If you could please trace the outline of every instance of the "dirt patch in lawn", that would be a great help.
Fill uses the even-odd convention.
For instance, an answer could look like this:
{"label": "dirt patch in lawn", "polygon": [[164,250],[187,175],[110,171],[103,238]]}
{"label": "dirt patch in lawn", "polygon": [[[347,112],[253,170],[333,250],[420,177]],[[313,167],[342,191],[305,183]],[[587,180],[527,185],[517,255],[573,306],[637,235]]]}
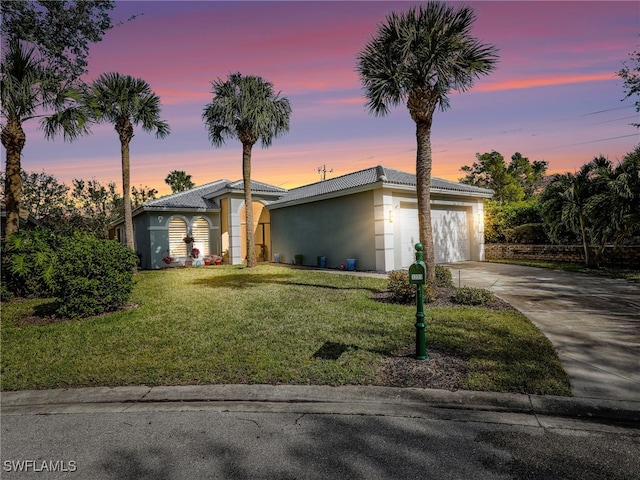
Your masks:
{"label": "dirt patch in lawn", "polygon": [[402,348],[393,355],[382,360],[378,368],[376,383],[383,386],[429,388],[453,390],[459,389],[467,377],[468,369],[466,360],[456,356],[430,349],[426,360],[416,360],[415,355],[415,345],[410,345]]}
{"label": "dirt patch in lawn", "polygon": [[[425,361],[415,359],[416,348],[414,343],[403,347],[388,357],[382,360],[377,370],[376,384],[383,386],[429,388],[455,390],[459,389],[467,378],[468,372],[468,364],[466,359],[447,352],[443,352],[433,349],[428,349],[428,357]],[[437,292],[437,300],[424,306],[425,310],[436,307],[463,307],[450,300],[456,287],[438,287]],[[493,310],[515,310],[510,304],[497,297],[491,303],[482,307]],[[374,293],[373,298],[378,301],[392,303],[391,294],[387,291]]]}

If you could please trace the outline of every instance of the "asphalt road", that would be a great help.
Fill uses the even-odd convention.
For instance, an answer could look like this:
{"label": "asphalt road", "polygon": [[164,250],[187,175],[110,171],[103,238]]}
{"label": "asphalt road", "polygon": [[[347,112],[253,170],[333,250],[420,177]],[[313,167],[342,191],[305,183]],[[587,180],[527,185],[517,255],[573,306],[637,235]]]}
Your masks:
{"label": "asphalt road", "polygon": [[640,431],[577,421],[560,428],[536,427],[533,417],[530,426],[522,415],[510,423],[442,420],[389,415],[382,416],[209,410],[198,411],[148,411],[125,413],[98,412],[49,415],[7,415],[2,417],[2,479],[63,479],[74,478],[96,480],[260,479],[523,479],[637,480],[640,470]]}

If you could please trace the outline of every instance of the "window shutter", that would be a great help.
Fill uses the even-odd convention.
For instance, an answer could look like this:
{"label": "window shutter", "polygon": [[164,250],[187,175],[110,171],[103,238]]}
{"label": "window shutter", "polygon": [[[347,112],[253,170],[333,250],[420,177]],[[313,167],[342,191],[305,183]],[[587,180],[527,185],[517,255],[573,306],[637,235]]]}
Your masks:
{"label": "window shutter", "polygon": [[201,256],[210,255],[209,244],[209,235],[210,231],[208,222],[203,218],[198,218],[193,221],[192,227],[192,235],[194,239],[193,247],[198,248],[200,251]]}
{"label": "window shutter", "polygon": [[187,256],[186,245],[183,240],[187,233],[187,226],[185,221],[179,218],[172,218],[169,224],[169,247],[171,256]]}

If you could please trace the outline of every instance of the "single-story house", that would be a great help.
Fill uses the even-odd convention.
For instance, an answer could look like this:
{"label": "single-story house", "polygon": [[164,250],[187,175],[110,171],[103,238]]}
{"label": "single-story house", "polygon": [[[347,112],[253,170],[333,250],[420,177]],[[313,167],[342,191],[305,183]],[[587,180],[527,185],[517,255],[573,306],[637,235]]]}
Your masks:
{"label": "single-story house", "polygon": [[[419,240],[415,175],[381,166],[363,170],[289,190],[252,180],[255,237],[258,261],[301,262],[305,265],[316,265],[318,257],[324,257],[325,265],[330,268],[355,263],[355,269],[384,272],[407,267],[415,260],[414,244]],[[142,269],[155,269],[167,266],[163,259],[169,256],[179,260],[187,258],[189,253],[183,238],[189,235],[202,255],[222,255],[226,263],[241,264],[246,257],[243,183],[219,180],[192,189],[147,202],[133,212],[136,248],[141,258]],[[436,262],[441,263],[484,259],[483,199],[492,197],[493,191],[432,177],[431,188],[431,202]],[[113,237],[123,238],[124,223],[114,224]]]}
{"label": "single-story house", "polygon": [[[190,190],[173,194],[146,202],[132,212],[136,250],[143,269],[158,269],[171,265],[163,260],[171,256],[174,263],[183,263],[189,258],[191,249],[196,248],[200,251],[199,259],[209,255],[220,255],[225,263],[240,264],[246,256],[245,238],[246,234],[243,180],[233,182],[223,179],[196,187]],[[264,205],[280,198],[287,193],[284,189],[252,180],[253,207],[256,249],[259,261],[268,261],[270,257],[270,225]],[[124,242],[124,222],[123,218],[112,225],[109,236]],[[188,246],[183,239],[189,235],[194,241]]]}

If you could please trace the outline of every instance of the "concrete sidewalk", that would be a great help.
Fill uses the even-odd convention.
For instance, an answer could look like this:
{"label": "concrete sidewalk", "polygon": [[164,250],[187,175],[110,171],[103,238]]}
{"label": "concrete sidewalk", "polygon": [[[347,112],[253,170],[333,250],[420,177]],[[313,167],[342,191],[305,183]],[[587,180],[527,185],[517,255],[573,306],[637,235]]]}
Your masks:
{"label": "concrete sidewalk", "polygon": [[275,412],[387,416],[396,416],[539,426],[563,426],[583,420],[636,429],[640,429],[640,401],[626,401],[503,393],[367,386],[235,385],[203,385],[199,386],[158,386],[104,387],[4,392],[0,396],[3,415],[162,411],[225,411]]}
{"label": "concrete sidewalk", "polygon": [[570,379],[573,395],[577,397],[636,401],[640,399],[640,284],[616,279],[610,279],[577,273],[514,265],[483,262],[465,262],[447,265],[451,269],[456,286],[470,286],[488,289],[527,316],[549,339],[557,350],[561,362]]}

